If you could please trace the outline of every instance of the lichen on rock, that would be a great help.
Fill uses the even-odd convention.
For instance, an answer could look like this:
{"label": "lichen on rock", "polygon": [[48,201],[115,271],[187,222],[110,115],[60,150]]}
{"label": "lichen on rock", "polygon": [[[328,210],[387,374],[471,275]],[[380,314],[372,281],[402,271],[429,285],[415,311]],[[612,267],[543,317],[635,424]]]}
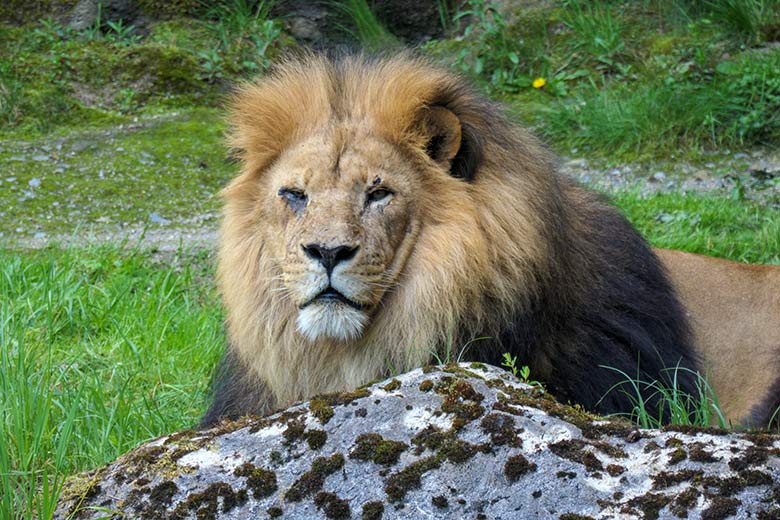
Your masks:
{"label": "lichen on rock", "polygon": [[210,430],[178,432],[150,442],[96,471],[67,481],[55,518],[99,518],[106,509],[139,518],[341,518],[388,519],[426,516],[440,518],[554,517],[561,518],[722,518],[726,516],[776,518],[780,509],[780,438],[770,435],[689,429],[641,430],[621,420],[599,418],[555,401],[496,367],[463,364],[415,370],[352,392],[322,396],[271,416],[223,423]]}

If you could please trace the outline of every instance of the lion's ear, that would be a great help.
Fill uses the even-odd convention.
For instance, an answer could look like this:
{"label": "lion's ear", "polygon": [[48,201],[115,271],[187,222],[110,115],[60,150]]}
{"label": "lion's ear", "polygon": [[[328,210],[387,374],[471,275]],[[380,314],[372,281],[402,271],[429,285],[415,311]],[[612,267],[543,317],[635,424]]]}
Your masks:
{"label": "lion's ear", "polygon": [[448,171],[451,171],[453,161],[461,148],[462,138],[462,128],[459,118],[449,109],[439,106],[428,107],[426,113],[425,124],[428,135],[426,150],[430,157]]}

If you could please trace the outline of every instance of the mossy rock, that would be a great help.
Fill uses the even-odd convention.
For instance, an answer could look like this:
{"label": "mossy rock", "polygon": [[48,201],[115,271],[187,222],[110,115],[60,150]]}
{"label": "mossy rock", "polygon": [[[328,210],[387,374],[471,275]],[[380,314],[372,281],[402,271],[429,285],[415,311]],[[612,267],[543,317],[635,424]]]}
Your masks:
{"label": "mossy rock", "polygon": [[0,4],[0,22],[20,25],[32,22],[42,18],[53,17],[58,17],[67,13],[78,3],[78,0],[3,0]]}
{"label": "mossy rock", "polygon": [[208,3],[201,0],[137,0],[144,12],[149,15],[162,18],[173,17],[194,17],[202,15],[207,9]]}
{"label": "mossy rock", "polygon": [[194,57],[177,47],[161,45],[147,45],[134,48],[127,52],[122,68],[124,68],[129,79],[136,81],[143,79],[148,79],[153,90],[157,92],[164,90],[170,93],[189,93],[197,91],[203,86],[197,75],[200,67]]}

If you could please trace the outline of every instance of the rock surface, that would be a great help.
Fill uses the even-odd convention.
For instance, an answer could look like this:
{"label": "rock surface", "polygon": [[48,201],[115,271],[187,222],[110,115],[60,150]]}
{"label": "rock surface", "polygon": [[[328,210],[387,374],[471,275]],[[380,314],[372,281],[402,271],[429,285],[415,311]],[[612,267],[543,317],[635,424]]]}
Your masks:
{"label": "rock surface", "polygon": [[66,486],[55,518],[105,518],[113,512],[135,518],[410,518],[469,518],[502,519],[527,518],[779,518],[780,507],[780,439],[766,434],[691,429],[640,430],[623,421],[601,419],[558,403],[499,369],[479,364],[464,364],[413,371],[350,393],[322,396],[269,417],[226,422],[208,431],[183,431],[149,442],[102,469],[70,479]]}

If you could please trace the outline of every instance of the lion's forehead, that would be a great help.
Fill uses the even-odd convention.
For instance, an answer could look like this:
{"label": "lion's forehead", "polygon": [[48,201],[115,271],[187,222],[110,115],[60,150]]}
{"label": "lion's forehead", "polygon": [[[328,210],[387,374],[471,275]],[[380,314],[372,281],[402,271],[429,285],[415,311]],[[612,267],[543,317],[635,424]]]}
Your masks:
{"label": "lion's forehead", "polygon": [[355,184],[364,185],[383,181],[382,176],[397,175],[405,168],[398,168],[404,164],[403,157],[394,145],[378,137],[365,132],[351,132],[345,136],[332,130],[319,132],[305,138],[288,149],[275,168],[278,184],[293,181],[311,189],[320,189],[338,187],[348,187],[353,190]]}

